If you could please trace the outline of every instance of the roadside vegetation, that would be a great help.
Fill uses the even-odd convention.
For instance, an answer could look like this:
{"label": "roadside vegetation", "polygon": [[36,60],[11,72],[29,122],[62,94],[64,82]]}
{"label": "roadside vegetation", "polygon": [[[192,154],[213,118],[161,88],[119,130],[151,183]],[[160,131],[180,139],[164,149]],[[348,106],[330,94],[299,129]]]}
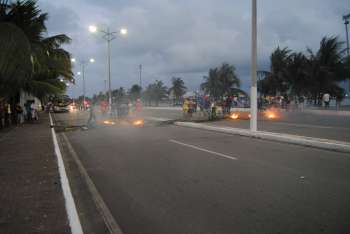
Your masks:
{"label": "roadside vegetation", "polygon": [[64,34],[49,36],[46,25],[48,14],[41,11],[35,1],[31,0],[11,2],[7,0],[0,0],[0,97],[0,101],[10,103],[13,108],[19,100],[20,92],[27,92],[42,100],[47,99],[50,95],[63,94],[66,89],[66,82],[74,82],[71,63],[70,54],[62,48],[63,45],[71,42],[70,38]]}

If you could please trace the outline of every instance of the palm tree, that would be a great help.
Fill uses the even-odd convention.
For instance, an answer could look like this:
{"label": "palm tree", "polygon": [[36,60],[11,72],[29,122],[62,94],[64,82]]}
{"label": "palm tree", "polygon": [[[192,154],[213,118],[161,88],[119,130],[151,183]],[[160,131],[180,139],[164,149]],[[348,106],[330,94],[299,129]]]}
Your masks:
{"label": "palm tree", "polygon": [[286,69],[287,70],[286,79],[291,92],[294,95],[299,96],[303,95],[308,96],[309,92],[312,87],[312,82],[309,78],[307,73],[308,65],[308,61],[306,57],[303,53],[293,53],[290,57],[290,59]]}
{"label": "palm tree", "polygon": [[66,84],[58,81],[62,78],[69,81],[73,81],[73,77],[71,69],[70,54],[61,48],[61,45],[70,42],[70,38],[64,35],[59,35],[51,37],[45,38],[46,29],[45,22],[47,19],[47,14],[41,12],[34,0],[18,1],[9,5],[8,0],[0,0],[0,23],[1,27],[0,39],[1,45],[4,49],[0,56],[0,90],[9,90],[8,87],[11,87],[11,92],[7,95],[18,96],[19,92],[23,90],[32,93],[41,99],[50,94],[61,93],[65,91]]}
{"label": "palm tree", "polygon": [[222,99],[223,97],[231,94],[233,89],[235,88],[239,88],[240,86],[240,81],[237,75],[236,74],[235,67],[226,63],[224,63],[221,67],[212,69],[209,70],[209,75],[204,77],[204,81],[201,85],[201,87],[204,91],[205,93],[210,95],[216,99]]}
{"label": "palm tree", "polygon": [[172,86],[169,90],[169,93],[172,93],[175,98],[174,100],[174,104],[179,102],[183,96],[186,92],[187,89],[184,82],[181,78],[177,77],[173,77],[172,80]]}
{"label": "palm tree", "polygon": [[136,84],[135,84],[130,88],[129,92],[129,96],[132,101],[134,101],[140,98],[141,96],[142,87]]}
{"label": "palm tree", "polygon": [[349,70],[346,65],[346,59],[343,47],[343,43],[338,41],[340,40],[336,37],[325,37],[321,40],[319,49],[316,54],[310,49],[308,49],[308,58],[309,62],[308,77],[312,83],[311,90],[312,94],[315,99],[322,93],[328,92],[334,95],[340,96],[345,92],[338,85],[338,81],[344,80],[350,75]]}
{"label": "palm tree", "polygon": [[159,104],[159,101],[164,98],[167,97],[168,90],[167,88],[162,81],[157,80],[152,84],[148,85],[144,93],[144,96],[147,101],[148,101],[149,105],[150,105],[152,101],[154,101],[156,106],[160,105]]}
{"label": "palm tree", "polygon": [[267,82],[268,80],[268,85],[271,86],[272,91],[275,96],[278,93],[284,95],[287,93],[289,86],[287,78],[288,77],[288,73],[287,68],[291,58],[291,50],[290,50],[286,47],[282,49],[279,48],[281,47],[277,47],[277,49],[272,53],[270,57],[271,65],[271,70],[270,77],[268,77]]}

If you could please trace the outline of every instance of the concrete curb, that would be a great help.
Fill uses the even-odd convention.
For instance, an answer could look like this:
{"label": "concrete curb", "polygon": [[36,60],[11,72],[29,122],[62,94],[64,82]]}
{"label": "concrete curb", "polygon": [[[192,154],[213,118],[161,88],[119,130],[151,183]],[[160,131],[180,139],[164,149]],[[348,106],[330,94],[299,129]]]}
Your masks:
{"label": "concrete curb", "polygon": [[303,112],[308,113],[320,115],[335,116],[350,116],[350,111],[334,110],[322,110],[308,109],[304,109]]}
{"label": "concrete curb", "polygon": [[178,126],[195,128],[199,129],[212,131],[241,136],[250,137],[260,139],[275,141],[284,143],[293,144],[311,147],[321,149],[346,153],[350,153],[350,143],[330,140],[293,135],[276,133],[259,131],[255,132],[252,132],[248,130],[242,129],[223,127],[218,127],[195,123],[185,122],[175,122],[174,124]]}

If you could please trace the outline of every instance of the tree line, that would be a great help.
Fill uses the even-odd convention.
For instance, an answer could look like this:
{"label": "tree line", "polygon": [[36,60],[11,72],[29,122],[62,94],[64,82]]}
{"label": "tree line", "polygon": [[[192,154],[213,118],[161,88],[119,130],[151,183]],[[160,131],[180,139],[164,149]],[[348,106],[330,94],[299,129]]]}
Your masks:
{"label": "tree line", "polygon": [[[146,105],[158,105],[161,100],[172,98],[173,104],[182,104],[183,96],[186,94],[187,88],[184,81],[181,77],[173,77],[171,81],[171,86],[169,89],[162,81],[158,80],[150,84],[143,90],[139,85],[135,84],[128,91],[121,87],[112,91],[112,96],[115,101],[123,102],[124,101],[135,101],[141,97]],[[209,95],[216,100],[221,100],[227,96],[242,94],[246,94],[239,88],[241,83],[236,72],[235,66],[224,63],[220,66],[209,70],[208,76],[203,76],[203,82],[201,85],[201,89],[205,95]],[[104,100],[107,100],[107,94],[102,92],[95,94],[92,99],[93,102]]]}
{"label": "tree line", "polygon": [[257,82],[259,91],[262,95],[269,95],[273,96],[277,95],[286,96],[304,96],[316,101],[322,94],[327,93],[337,97],[340,101],[345,95],[345,90],[339,84],[340,82],[350,78],[350,57],[346,55],[346,50],[344,47],[344,43],[339,41],[338,37],[324,37],[320,42],[319,49],[315,52],[308,48],[305,52],[294,52],[287,47],[283,48],[277,47],[270,57],[271,64],[270,71],[264,71],[265,77]]}

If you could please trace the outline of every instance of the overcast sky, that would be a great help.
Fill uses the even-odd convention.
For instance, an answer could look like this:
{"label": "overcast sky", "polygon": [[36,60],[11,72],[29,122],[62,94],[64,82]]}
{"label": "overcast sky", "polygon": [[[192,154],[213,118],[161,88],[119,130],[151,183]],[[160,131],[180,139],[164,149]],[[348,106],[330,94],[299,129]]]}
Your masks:
{"label": "overcast sky", "polygon": [[[237,73],[242,81],[242,88],[246,90],[249,86],[251,11],[251,1],[247,0],[101,0],[38,0],[40,7],[49,14],[48,30],[50,35],[64,33],[73,39],[72,44],[65,47],[79,60],[88,59],[92,57],[97,61],[93,64],[89,64],[86,70],[87,95],[91,95],[104,90],[104,82],[107,78],[107,46],[100,34],[94,35],[88,32],[88,26],[94,24],[102,29],[109,26],[113,30],[117,31],[122,27],[128,27],[129,34],[125,37],[119,37],[112,42],[112,88],[122,87],[129,88],[132,84],[139,83],[139,64],[143,64],[143,87],[156,80],[163,80],[168,86],[172,76],[182,77],[190,90],[197,90],[208,70],[225,62],[236,65]],[[270,52],[278,46],[287,46],[294,50],[303,51],[308,47],[316,49],[321,38],[326,35],[331,36],[339,36],[340,40],[345,40],[345,29],[342,19],[342,15],[350,12],[350,4],[348,0],[295,0],[291,1],[283,0],[258,0],[258,69],[268,69]],[[82,94],[82,83],[81,78],[77,77],[77,86],[69,88],[69,94],[75,96]],[[73,70],[77,72],[81,69],[77,64]]]}

